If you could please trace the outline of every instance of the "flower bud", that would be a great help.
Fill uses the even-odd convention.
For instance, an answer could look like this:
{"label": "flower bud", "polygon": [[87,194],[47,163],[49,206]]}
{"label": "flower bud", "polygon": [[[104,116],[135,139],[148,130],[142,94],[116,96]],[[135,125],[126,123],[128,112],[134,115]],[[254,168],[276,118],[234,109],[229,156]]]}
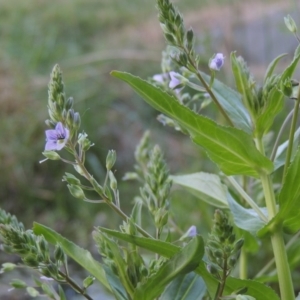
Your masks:
{"label": "flower bud", "polygon": [[291,16],[289,14],[286,18],[285,16],[284,19],[285,24],[289,31],[293,32],[291,33],[296,33],[297,31],[297,27],[295,22]]}
{"label": "flower bud", "polygon": [[83,287],[86,289],[94,283],[95,279],[95,277],[91,276],[89,276],[85,278],[83,282]]}
{"label": "flower bud", "polygon": [[79,186],[71,184],[68,184],[67,186],[70,192],[74,197],[82,200],[85,199],[85,195],[83,191]]}
{"label": "flower bud", "polygon": [[53,151],[45,151],[41,153],[48,159],[53,160],[60,160],[61,158],[59,154],[57,152]]}
{"label": "flower bud", "polygon": [[109,151],[106,158],[106,168],[108,171],[111,170],[114,165],[116,161],[116,151],[114,150],[109,150]]}
{"label": "flower bud", "polygon": [[62,261],[62,263],[65,259],[65,255],[63,250],[59,244],[58,244],[55,249],[54,252],[54,257],[56,261]]}
{"label": "flower bud", "polygon": [[17,265],[16,265],[12,263],[4,263],[3,262],[2,267],[0,271],[0,274],[4,272],[5,272],[9,271],[14,270]]}
{"label": "flower bud", "polygon": [[74,115],[74,120],[73,124],[76,130],[78,130],[80,127],[81,121],[80,114],[77,112],[75,112]]}
{"label": "flower bud", "polygon": [[72,97],[69,97],[66,102],[65,108],[67,109],[65,110],[69,110],[73,107],[74,101]]}
{"label": "flower bud", "polygon": [[110,187],[112,190],[117,190],[117,181],[112,171],[109,171]]}
{"label": "flower bud", "polygon": [[74,175],[69,173],[65,173],[65,176],[63,176],[63,181],[65,181],[69,183],[69,184],[76,185],[80,185],[81,183],[79,179],[74,176]]}
{"label": "flower bud", "polygon": [[27,285],[24,281],[17,279],[13,279],[10,283],[11,286],[15,288],[23,288],[27,287]]}

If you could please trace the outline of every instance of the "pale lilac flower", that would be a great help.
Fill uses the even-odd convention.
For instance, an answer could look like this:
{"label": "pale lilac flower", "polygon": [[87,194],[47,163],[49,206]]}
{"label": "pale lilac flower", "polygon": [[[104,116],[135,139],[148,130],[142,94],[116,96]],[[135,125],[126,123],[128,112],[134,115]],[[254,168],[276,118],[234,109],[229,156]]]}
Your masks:
{"label": "pale lilac flower", "polygon": [[41,276],[40,279],[42,280],[49,281],[53,281],[54,279],[49,277],[43,276]]}
{"label": "pale lilac flower", "polygon": [[181,76],[180,74],[173,71],[171,71],[168,73],[157,74],[152,77],[155,81],[162,84],[165,82],[169,81],[169,88],[174,90],[176,93],[180,93],[180,92],[183,88],[184,87],[177,88],[175,87],[183,83],[182,82],[179,78]]}
{"label": "pale lilac flower", "polygon": [[56,125],[55,129],[46,130],[45,132],[46,136],[46,141],[45,150],[48,151],[61,150],[66,144],[68,140],[69,136],[69,130],[63,126],[64,125],[60,122],[59,121]]}
{"label": "pale lilac flower", "polygon": [[165,73],[161,74],[157,74],[152,77],[153,79],[154,80],[159,83],[164,83],[167,79],[168,81],[168,73]]}
{"label": "pale lilac flower", "polygon": [[177,77],[181,75],[173,71],[172,71],[170,72],[169,73],[170,79],[171,79],[169,83],[169,88],[174,89],[179,85],[181,84],[181,81],[178,79],[179,78]]}
{"label": "pale lilac flower", "polygon": [[196,236],[197,234],[197,230],[195,225],[192,225],[187,231],[187,236],[192,237]]}
{"label": "pale lilac flower", "polygon": [[219,71],[222,67],[224,63],[225,57],[222,53],[217,53],[210,61],[209,63],[209,67],[212,71],[213,70]]}

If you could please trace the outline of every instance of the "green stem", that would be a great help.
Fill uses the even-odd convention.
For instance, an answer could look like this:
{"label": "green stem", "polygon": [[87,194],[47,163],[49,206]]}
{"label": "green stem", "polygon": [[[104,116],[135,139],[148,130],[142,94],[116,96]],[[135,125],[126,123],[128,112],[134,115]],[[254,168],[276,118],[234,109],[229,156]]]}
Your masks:
{"label": "green stem", "polygon": [[[291,300],[295,299],[294,290],[292,281],[291,274],[288,262],[287,255],[284,243],[283,236],[282,227],[276,227],[271,234],[271,241],[273,249],[277,272],[281,296],[281,300]],[[266,205],[268,212],[268,219],[271,220],[274,218],[277,213],[276,203],[275,196],[270,176],[264,173],[260,176],[262,184],[265,198]],[[257,146],[260,152],[264,154],[264,149],[263,144],[261,139],[257,140]]]}
{"label": "green stem", "polygon": [[[120,208],[103,195],[99,195],[102,197],[103,197],[103,201],[111,208],[125,221],[127,221],[129,218]],[[76,149],[73,149],[73,154],[75,158],[77,163],[81,169],[83,173],[85,178],[89,181],[92,182],[92,177],[85,167],[83,162],[80,159],[76,151]],[[139,232],[145,237],[153,239],[153,237],[147,232],[143,229],[137,224],[135,224],[136,227]]]}
{"label": "green stem", "polygon": [[294,113],[294,108],[288,115],[284,121],[280,129],[275,142],[273,148],[270,158],[271,161],[275,161],[274,160],[276,156],[279,145],[280,139],[288,123],[292,117]]}
{"label": "green stem", "polygon": [[241,252],[240,258],[239,260],[239,264],[240,268],[239,269],[240,275],[240,279],[247,279],[247,272],[248,260],[248,256],[246,251],[244,247],[242,247]]}
{"label": "green stem", "polygon": [[59,271],[59,275],[63,277],[68,284],[78,293],[85,297],[85,298],[89,300],[93,300],[93,298],[92,298],[87,294],[85,290],[80,287],[75,281],[66,274],[62,273],[64,272]]}
{"label": "green stem", "polygon": [[196,64],[192,58],[189,51],[182,45],[178,47],[181,47],[183,51],[187,54],[188,60],[191,65],[193,69],[193,71],[203,86],[204,88],[210,96],[213,101],[216,105],[218,109],[230,126],[234,127],[234,125],[232,121],[227,114],[221,105],[213,92],[210,87],[206,82],[199,71]]}
{"label": "green stem", "polygon": [[289,166],[290,164],[292,153],[294,138],[295,131],[296,129],[298,114],[299,110],[300,98],[300,85],[298,88],[298,93],[296,102],[294,108],[294,112],[289,135],[289,142],[287,152],[286,159],[284,167],[282,183],[284,183],[286,174]]}

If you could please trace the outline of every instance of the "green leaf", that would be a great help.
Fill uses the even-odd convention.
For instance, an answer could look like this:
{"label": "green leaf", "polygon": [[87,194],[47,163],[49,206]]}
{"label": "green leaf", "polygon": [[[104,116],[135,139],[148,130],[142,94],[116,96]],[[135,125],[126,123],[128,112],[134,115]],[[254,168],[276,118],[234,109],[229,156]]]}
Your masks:
{"label": "green leaf", "polygon": [[106,245],[107,249],[109,249],[113,258],[114,263],[117,270],[118,278],[122,284],[126,291],[129,295],[130,295],[131,299],[134,293],[134,287],[128,275],[127,271],[127,267],[128,267],[126,262],[122,255],[121,251],[122,251],[118,244],[114,240],[110,239],[107,235],[103,234],[101,230],[97,230],[99,231],[94,232],[93,236],[95,241],[98,243],[96,244],[102,244],[98,242],[99,237],[101,242],[101,239],[105,240]]}
{"label": "green leaf", "polygon": [[273,170],[273,166],[272,162],[258,151],[255,146],[251,136],[241,130],[235,128],[220,126],[213,121],[205,117],[199,115],[182,105],[173,97],[164,92],[160,89],[145,81],[128,73],[113,71],[112,75],[123,80],[133,87],[134,90],[147,102],[155,108],[165,114],[177,121],[180,125],[188,131],[193,141],[204,148],[210,157],[220,168],[225,174],[230,175],[240,174],[258,177],[258,173],[264,171],[269,173]]}
{"label": "green leaf", "polygon": [[[236,127],[252,135],[253,128],[252,130],[252,125],[250,116],[242,101],[241,96],[239,93],[229,87],[218,80],[214,78],[214,82],[212,88],[212,89],[217,99]],[[202,76],[206,82],[210,82],[210,76],[202,72],[200,72]]]}
{"label": "green leaf", "polygon": [[125,289],[120,280],[112,271],[111,269],[105,266],[104,267],[106,274],[107,279],[110,285],[112,291],[114,295],[117,300],[128,300]]}
{"label": "green leaf", "polygon": [[274,70],[276,67],[281,58],[282,58],[288,54],[285,53],[283,54],[282,54],[276,57],[269,65],[266,71],[264,78],[264,83],[266,83],[266,80],[273,75]]}
{"label": "green leaf", "polygon": [[106,277],[105,272],[101,264],[93,258],[89,251],[83,249],[72,242],[68,240],[53,230],[41,224],[34,222],[33,230],[36,235],[43,235],[48,242],[54,245],[56,245],[58,242],[66,254],[70,257],[80,265],[92,275],[107,288],[110,290],[110,287],[107,281]]}
{"label": "green leaf", "polygon": [[[223,295],[225,296],[229,295],[235,291],[247,287],[247,294],[259,300],[280,300],[280,299],[274,290],[267,286],[259,282],[252,280],[243,280],[236,278],[232,277],[228,277]],[[208,292],[212,298],[216,295],[215,294],[218,282],[216,280],[207,270],[204,263],[201,263],[195,272],[200,275],[204,280],[206,284]]]}
{"label": "green leaf", "polygon": [[[285,161],[287,149],[289,141],[290,140],[287,140],[279,146],[276,152],[276,154],[274,162],[274,171],[276,170],[285,164]],[[300,134],[300,128],[298,128],[295,133],[294,136],[294,140],[292,152],[292,160],[295,154],[299,143],[298,142]]]}
{"label": "green leaf", "polygon": [[206,287],[205,283],[201,277],[194,272],[192,272],[185,275],[181,275],[175,278],[166,289],[162,295],[161,294],[160,300],[202,300],[206,292]]}
{"label": "green leaf", "polygon": [[[104,228],[101,228],[101,231],[105,232],[109,235],[116,237],[122,240],[127,242],[132,243],[140,247],[154,252],[165,257],[169,258],[179,251],[180,251],[180,247],[169,243],[153,239],[142,237],[137,237]],[[242,280],[230,277],[226,280],[226,285],[224,293],[228,295],[234,291],[239,289],[243,287],[248,287],[247,294],[251,295],[257,299],[272,300],[280,300],[274,291],[270,288],[261,283],[249,280]],[[203,261],[202,261],[195,271],[195,272],[202,277],[205,282],[207,288],[210,295],[214,296],[218,286],[218,281],[207,270],[205,265]],[[266,296],[264,299],[264,295]]]}
{"label": "green leaf", "polygon": [[297,152],[289,168],[286,176],[285,181],[279,194],[279,204],[280,206],[279,211],[275,218],[279,223],[283,222],[283,228],[290,233],[296,233],[300,228],[300,185],[298,184],[300,176],[300,148],[298,148]]}
{"label": "green leaf", "polygon": [[[235,201],[229,193],[227,199],[229,204],[230,210],[233,215],[236,226],[249,232],[253,235],[255,236],[257,231],[259,230],[267,224],[258,216],[258,214],[252,209],[247,209],[243,207]],[[261,208],[261,209],[266,215],[267,211],[266,208]]]}
{"label": "green leaf", "polygon": [[135,236],[120,232],[115,230],[111,230],[103,227],[97,227],[95,231],[99,230],[102,232],[106,233],[106,234],[124,241],[135,245],[159,254],[166,257],[170,257],[177,253],[180,249],[180,247],[167,242],[159,241],[159,240],[142,237]]}
{"label": "green leaf", "polygon": [[221,208],[228,208],[227,195],[227,187],[223,184],[222,184],[220,179],[218,175],[202,172],[198,172],[200,173],[196,173],[185,175],[170,176],[173,183],[188,188],[195,196],[199,198],[203,201],[211,205]]}
{"label": "green leaf", "polygon": [[163,291],[166,286],[175,278],[179,275],[185,274],[191,272],[198,266],[202,259],[204,252],[204,244],[203,240],[200,236],[196,236],[185,246],[177,253],[161,266],[159,270],[148,278],[146,282],[141,284],[139,283],[135,291],[133,300],[152,300],[159,296]]}
{"label": "green leaf", "polygon": [[258,136],[262,136],[271,126],[273,122],[275,117],[282,109],[284,105],[284,97],[283,93],[280,89],[280,85],[284,83],[288,78],[292,78],[294,72],[296,68],[300,58],[299,49],[299,45],[295,52],[294,58],[290,65],[288,66],[282,74],[279,81],[277,85],[273,87],[268,96],[264,109],[257,119],[255,124],[256,130]]}

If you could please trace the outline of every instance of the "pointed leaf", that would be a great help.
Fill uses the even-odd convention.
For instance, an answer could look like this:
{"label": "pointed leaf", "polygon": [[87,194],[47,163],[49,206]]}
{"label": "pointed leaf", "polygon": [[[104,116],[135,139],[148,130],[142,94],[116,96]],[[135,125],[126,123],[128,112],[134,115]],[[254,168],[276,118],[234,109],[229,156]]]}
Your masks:
{"label": "pointed leaf", "polygon": [[[180,251],[180,247],[169,243],[160,241],[158,240],[141,237],[137,237],[111,230],[103,228],[101,228],[101,231],[105,232],[109,235],[116,237],[120,239],[134,244],[145,249],[152,251],[161,255],[169,258],[179,251]],[[230,277],[226,280],[226,288],[225,286],[224,294],[228,295],[234,291],[239,289],[243,287],[248,287],[247,294],[257,298],[257,299],[272,300],[280,300],[274,291],[270,288],[261,283],[250,280],[242,280]],[[195,271],[198,274],[202,277],[205,282],[207,288],[210,295],[214,296],[217,289],[219,283],[217,279],[210,274],[207,270],[205,265],[203,261],[202,261]]]}
{"label": "pointed leaf", "polygon": [[120,232],[115,230],[111,230],[103,227],[98,227],[95,231],[99,230],[113,237],[117,238],[126,242],[131,243],[142,248],[146,249],[158,254],[166,257],[170,257],[177,253],[180,249],[180,247],[167,242],[159,241],[159,240],[142,237],[135,236]]}
{"label": "pointed leaf", "polygon": [[276,67],[281,58],[282,58],[287,55],[289,54],[285,53],[283,54],[282,54],[276,57],[269,65],[266,71],[264,78],[264,83],[265,83],[267,79],[273,75],[274,70]]}
{"label": "pointed leaf", "polygon": [[163,291],[166,286],[175,278],[179,275],[185,274],[191,272],[198,266],[202,259],[204,252],[204,244],[202,239],[200,236],[196,236],[185,246],[177,253],[173,256],[166,262],[160,268],[157,272],[149,277],[146,282],[138,285],[135,291],[133,300],[152,300],[159,296]]}
{"label": "pointed leaf", "polygon": [[[274,171],[276,170],[285,164],[285,161],[287,149],[289,141],[290,140],[287,140],[279,146],[276,152],[276,154],[274,162]],[[295,154],[299,143],[298,142],[300,134],[300,126],[296,131],[294,135],[294,140],[292,152],[292,160]]]}
{"label": "pointed leaf", "polygon": [[189,190],[192,190],[194,195],[199,198],[203,201],[211,205],[221,208],[228,208],[227,195],[227,187],[221,183],[219,176],[208,173],[201,172],[185,175],[171,176],[172,182],[181,186],[189,188]]}
{"label": "pointed leaf", "polygon": [[101,264],[93,258],[89,251],[83,249],[72,242],[68,240],[53,230],[41,224],[35,222],[33,228],[34,233],[37,235],[43,235],[48,242],[54,245],[56,245],[58,242],[66,254],[70,257],[80,265],[92,275],[107,288],[110,290],[110,287],[107,281],[106,277],[105,272]]}
{"label": "pointed leaf", "polygon": [[220,126],[213,121],[197,114],[181,104],[173,97],[162,91],[162,90],[143,80],[130,74],[115,71],[111,74],[123,80],[133,87],[137,93],[143,97],[148,103],[158,110],[174,119],[184,128],[188,131],[193,141],[203,147],[207,152],[210,157],[220,168],[225,174],[229,175],[240,174],[258,177],[258,173],[263,171],[270,173],[273,168],[272,162],[258,151],[255,146],[251,136],[244,132],[236,128]]}
{"label": "pointed leaf", "polygon": [[174,279],[166,289],[162,295],[161,294],[160,300],[202,300],[206,292],[206,287],[205,283],[201,277],[195,273],[192,272],[185,275],[181,275]]}
{"label": "pointed leaf", "polygon": [[124,288],[119,278],[113,273],[111,269],[105,266],[104,267],[106,274],[107,279],[113,293],[117,300],[128,300],[125,289]]}
{"label": "pointed leaf", "polygon": [[279,222],[283,222],[284,229],[291,233],[294,233],[300,229],[300,185],[298,184],[300,176],[300,148],[298,148],[297,152],[288,170],[285,180],[284,184],[279,194],[279,203],[280,207],[279,212],[274,218]]}
{"label": "pointed leaf", "polygon": [[[247,209],[243,207],[234,200],[230,194],[228,194],[228,198],[227,199],[229,204],[230,210],[233,215],[236,226],[249,232],[253,235],[255,236],[257,231],[259,230],[267,224],[258,216],[258,214],[252,209]],[[267,212],[266,208],[264,208],[264,212],[266,213]],[[261,210],[263,210],[262,207]]]}
{"label": "pointed leaf", "polygon": [[[241,96],[239,93],[229,87],[218,80],[214,78],[214,82],[212,88],[212,89],[217,99],[236,127],[252,135],[253,128],[252,130],[252,125],[250,116],[242,101]],[[210,82],[210,76],[202,72],[200,73],[206,82]]]}

